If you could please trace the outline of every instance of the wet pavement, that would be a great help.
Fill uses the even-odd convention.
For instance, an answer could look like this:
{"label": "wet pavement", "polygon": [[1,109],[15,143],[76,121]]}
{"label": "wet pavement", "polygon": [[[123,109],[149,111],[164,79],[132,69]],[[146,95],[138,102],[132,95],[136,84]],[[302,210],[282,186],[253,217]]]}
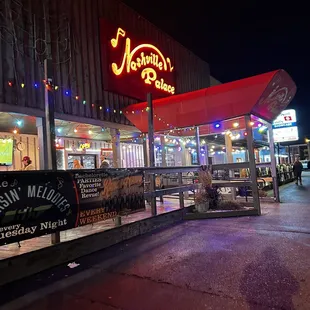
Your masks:
{"label": "wet pavement", "polygon": [[282,186],[280,188],[281,201],[286,202],[295,202],[305,203],[310,202],[310,198],[309,194],[310,188],[310,172],[305,170],[302,174],[302,178],[303,186],[298,186],[292,183]]}
{"label": "wet pavement", "polygon": [[[34,310],[55,309],[59,310],[80,309],[95,310],[100,309],[147,310],[246,309],[252,310],[265,309],[310,309],[310,173],[304,173],[304,187],[298,187],[294,184],[289,184],[281,189],[283,204],[269,204],[262,207],[263,215],[259,217],[247,217],[190,221],[134,239],[76,261],[80,265],[72,270],[65,265],[0,289],[1,296],[15,301],[10,306],[6,305],[2,309],[19,309]],[[24,297],[16,298],[28,292]]]}

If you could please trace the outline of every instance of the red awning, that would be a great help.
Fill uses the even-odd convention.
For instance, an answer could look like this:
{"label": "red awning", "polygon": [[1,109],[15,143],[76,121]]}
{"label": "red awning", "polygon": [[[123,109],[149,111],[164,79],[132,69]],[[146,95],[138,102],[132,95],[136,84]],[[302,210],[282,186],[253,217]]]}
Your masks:
{"label": "red awning", "polygon": [[[283,70],[275,71],[219,85],[187,93],[176,95],[153,101],[154,117],[154,128],[155,132],[164,131],[174,128],[182,128],[206,124],[211,124],[216,122],[230,119],[249,114],[252,114],[265,120],[271,122],[286,108],[293,98],[296,92],[296,85],[289,75]],[[148,132],[147,102],[127,106],[123,111],[128,119],[142,132]]]}

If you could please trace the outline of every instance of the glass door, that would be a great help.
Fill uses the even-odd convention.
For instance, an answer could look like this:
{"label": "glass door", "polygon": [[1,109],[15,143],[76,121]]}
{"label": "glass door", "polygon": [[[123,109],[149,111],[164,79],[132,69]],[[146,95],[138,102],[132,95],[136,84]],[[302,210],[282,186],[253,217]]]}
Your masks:
{"label": "glass door", "polygon": [[84,168],[85,169],[95,169],[97,168],[96,161],[96,155],[82,155],[82,165]]}
{"label": "glass door", "polygon": [[68,169],[75,169],[73,168],[74,162],[74,160],[78,160],[81,164],[83,167],[83,169],[95,169],[97,168],[96,155],[91,155],[73,154],[69,154],[68,157]]}

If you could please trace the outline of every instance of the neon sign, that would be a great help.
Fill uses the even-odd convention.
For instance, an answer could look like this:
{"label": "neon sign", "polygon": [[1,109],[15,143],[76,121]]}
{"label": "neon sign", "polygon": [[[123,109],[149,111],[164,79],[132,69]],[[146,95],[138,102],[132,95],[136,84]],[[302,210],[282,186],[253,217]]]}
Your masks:
{"label": "neon sign", "polygon": [[83,150],[90,149],[90,143],[84,143],[80,144],[79,148]]}
{"label": "neon sign", "polygon": [[[171,63],[170,58],[164,56],[158,48],[151,44],[141,44],[132,49],[131,40],[128,36],[125,43],[125,47],[122,60],[120,66],[116,63],[112,63],[112,71],[116,76],[120,76],[123,74],[130,74],[139,70],[142,69],[141,74],[141,79],[148,85],[154,85],[156,89],[166,92],[170,94],[175,94],[175,86],[169,84],[162,78],[158,77],[161,72],[173,72],[174,68]],[[126,32],[122,28],[118,28],[115,38],[112,38],[110,42],[113,48],[117,48],[121,37],[126,37]]]}

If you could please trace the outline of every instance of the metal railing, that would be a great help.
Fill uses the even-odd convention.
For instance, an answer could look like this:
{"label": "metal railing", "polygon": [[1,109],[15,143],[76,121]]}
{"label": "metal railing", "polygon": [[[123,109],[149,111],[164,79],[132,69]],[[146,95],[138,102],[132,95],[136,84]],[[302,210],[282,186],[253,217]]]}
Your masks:
{"label": "metal railing", "polygon": [[[183,182],[184,178],[183,174],[191,172],[196,173],[201,170],[201,166],[188,166],[184,167],[163,167],[145,168],[145,183],[149,184],[149,188],[146,188],[145,197],[150,203],[153,217],[157,214],[156,199],[158,197],[163,197],[164,195],[168,195],[178,193],[179,195],[179,200],[180,208],[184,208],[184,192],[193,191],[199,187],[199,184],[195,183],[185,185]],[[170,175],[172,174],[176,175],[172,178],[177,179],[177,186],[172,186],[172,187],[156,189],[155,181],[156,176],[165,175]]]}

